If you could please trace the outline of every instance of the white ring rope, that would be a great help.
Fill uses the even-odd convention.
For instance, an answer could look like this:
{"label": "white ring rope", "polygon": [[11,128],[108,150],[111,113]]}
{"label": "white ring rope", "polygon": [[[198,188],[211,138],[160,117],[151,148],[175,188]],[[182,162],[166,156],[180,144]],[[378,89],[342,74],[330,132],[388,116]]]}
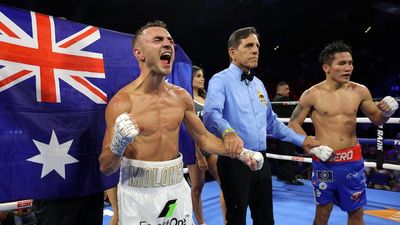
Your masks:
{"label": "white ring rope", "polygon": [[[0,211],[5,211],[18,209],[30,207],[32,204],[32,200],[24,200],[20,201],[5,203],[0,203]],[[281,155],[269,153],[266,153],[266,157],[275,159],[293,161],[301,162],[312,163],[312,158],[308,157],[296,156]],[[399,165],[385,163],[381,166],[385,169],[398,170],[400,170],[400,165]],[[369,167],[376,168],[376,163],[374,162],[364,162],[365,167]]]}
{"label": "white ring rope", "polygon": [[[275,104],[288,105],[296,105],[300,102],[298,101],[275,101],[271,102],[271,104]],[[373,101],[379,101],[383,99],[384,98],[373,98]],[[400,102],[400,97],[393,97],[397,100],[396,101]]]}
{"label": "white ring rope", "polygon": [[[312,158],[308,157],[295,156],[281,155],[276,154],[266,153],[266,156],[269,158],[284,160],[294,161],[301,162],[312,163]],[[399,170],[400,170],[400,165],[399,165],[384,163],[383,166],[384,169]],[[376,162],[364,162],[365,167],[376,167]]]}
{"label": "white ring rope", "polygon": [[32,200],[22,200],[20,201],[11,202],[5,203],[0,203],[0,212],[3,211],[7,211],[19,209],[30,207],[32,206]]}
{"label": "white ring rope", "polygon": [[[372,138],[357,138],[360,144],[376,144],[377,142],[377,140]],[[389,145],[393,146],[400,145],[400,139],[384,139],[383,142],[384,145]],[[276,136],[268,134],[267,137],[274,139],[279,139]]]}
{"label": "white ring rope", "polygon": [[298,101],[273,101],[275,102],[271,102],[271,104],[275,104],[279,105],[277,104],[286,105],[296,105],[300,102]]}
{"label": "white ring rope", "polygon": [[[25,208],[33,206],[32,205],[33,200],[23,200],[19,201],[3,203],[0,203],[0,212],[3,211],[7,211],[20,209]],[[183,168],[183,171],[185,174],[188,173],[188,168]]]}
{"label": "white ring rope", "polygon": [[[267,153],[266,154],[268,158],[271,158],[285,160],[311,163],[313,159],[306,157],[282,155]],[[400,170],[400,165],[386,163],[382,163],[382,169]],[[385,139],[384,141],[383,139],[383,144],[392,145],[400,145],[400,140],[390,139]],[[376,144],[376,139],[364,138],[358,138],[359,142],[361,143],[372,144]],[[366,117],[359,117],[361,118],[356,118],[357,123],[371,123],[371,121]],[[391,118],[385,123],[392,124],[396,124],[400,123],[400,118]],[[378,163],[374,162],[364,162],[365,167],[372,167],[376,168]],[[299,102],[293,101],[291,102],[276,102],[279,103],[283,104],[292,105],[296,104]],[[290,119],[290,118],[278,118],[281,122],[288,123]],[[312,123],[312,120],[310,118],[306,118],[304,122],[307,123]],[[274,138],[273,134],[267,136],[270,137]]]}
{"label": "white ring rope", "polygon": [[[371,123],[371,121],[366,117],[358,117],[357,119],[356,117],[356,122],[359,123]],[[384,124],[399,124],[400,122],[400,118],[391,118]],[[281,121],[285,123],[288,123],[290,119],[291,118],[277,118]],[[307,123],[312,123],[312,120],[310,118],[306,118],[304,122]]]}
{"label": "white ring rope", "polygon": [[[20,209],[30,207],[32,206],[32,200],[23,200],[19,201],[4,203],[0,203],[0,211],[6,211]],[[281,155],[266,153],[266,157],[276,159],[285,160],[302,162],[311,163],[312,159],[308,157]],[[400,170],[400,165],[399,165],[385,163],[381,166],[385,169]],[[357,118],[357,123],[372,123],[369,119],[365,117],[360,117],[362,118]],[[400,122],[400,118],[391,118],[385,123],[393,124],[397,124]],[[298,101],[291,101],[287,102],[273,102],[277,104],[290,105],[294,105],[298,104]],[[386,139],[387,144],[400,145],[400,140]],[[373,167],[375,168],[377,164],[374,162],[364,162],[365,167]],[[290,118],[277,118],[281,121],[286,123],[289,122]],[[312,123],[311,118],[306,118],[304,122],[307,123]],[[371,142],[376,139],[367,140],[369,139],[362,140],[362,138],[359,138],[360,141]],[[188,172],[188,168],[184,168],[184,173]],[[269,134],[268,137],[272,137]]]}
{"label": "white ring rope", "polygon": [[[358,138],[358,141],[362,144],[376,144],[377,142],[377,140],[376,139],[368,138]],[[398,139],[384,139],[383,142],[384,145],[394,145],[392,146],[400,145],[400,140]]]}

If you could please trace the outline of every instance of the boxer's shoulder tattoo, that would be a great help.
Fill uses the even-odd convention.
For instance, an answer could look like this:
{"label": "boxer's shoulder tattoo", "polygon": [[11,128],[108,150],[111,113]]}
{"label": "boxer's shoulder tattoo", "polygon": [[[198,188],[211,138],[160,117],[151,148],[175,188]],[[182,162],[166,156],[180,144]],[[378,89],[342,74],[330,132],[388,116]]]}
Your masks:
{"label": "boxer's shoulder tattoo", "polygon": [[[304,108],[299,102],[298,104],[292,113],[291,117],[289,121],[290,122],[291,122],[297,119],[303,111],[304,109]],[[301,97],[301,98],[305,99],[303,98],[309,97],[309,96],[311,92],[311,90],[309,89],[304,92],[303,93]]]}
{"label": "boxer's shoulder tattoo", "polygon": [[298,104],[294,110],[291,116],[290,121],[290,122],[296,120],[300,115],[304,108],[301,104]]}

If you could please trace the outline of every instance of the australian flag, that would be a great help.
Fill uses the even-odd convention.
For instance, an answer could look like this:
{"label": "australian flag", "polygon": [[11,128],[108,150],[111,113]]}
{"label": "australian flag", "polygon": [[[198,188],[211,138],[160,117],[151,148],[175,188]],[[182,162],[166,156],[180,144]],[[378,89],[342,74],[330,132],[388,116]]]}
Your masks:
{"label": "australian flag", "polygon": [[[118,183],[118,172],[109,178],[100,173],[98,158],[101,151],[105,127],[104,113],[107,103],[118,90],[136,78],[140,72],[137,62],[134,58],[131,44],[132,35],[112,31],[92,26],[69,21],[42,14],[0,5],[0,203],[24,199],[43,199],[73,197],[100,192]],[[184,88],[191,93],[191,62],[180,47],[176,45],[176,57],[172,74],[167,77],[168,81]],[[181,130],[180,139],[180,148],[187,163],[194,160],[193,143],[185,132]]]}

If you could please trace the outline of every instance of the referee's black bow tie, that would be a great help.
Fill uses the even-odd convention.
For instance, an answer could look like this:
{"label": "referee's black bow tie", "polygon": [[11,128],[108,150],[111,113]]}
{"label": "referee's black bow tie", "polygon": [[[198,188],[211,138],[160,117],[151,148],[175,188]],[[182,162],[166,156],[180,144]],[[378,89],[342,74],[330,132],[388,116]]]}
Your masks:
{"label": "referee's black bow tie", "polygon": [[248,73],[244,71],[241,76],[241,81],[245,80],[246,78],[248,81],[252,81],[254,77],[254,73],[251,71]]}

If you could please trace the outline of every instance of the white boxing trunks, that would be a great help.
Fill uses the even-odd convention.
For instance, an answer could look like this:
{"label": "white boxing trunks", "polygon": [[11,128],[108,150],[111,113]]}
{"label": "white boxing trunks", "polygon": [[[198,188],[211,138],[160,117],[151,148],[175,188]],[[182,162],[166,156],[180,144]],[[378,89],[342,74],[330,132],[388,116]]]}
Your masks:
{"label": "white boxing trunks", "polygon": [[179,157],[169,161],[143,161],[130,159],[122,157],[121,162],[120,179],[118,188],[119,225],[125,225],[193,225],[192,212],[191,191],[189,186],[183,176],[183,166],[182,157],[180,154]]}

